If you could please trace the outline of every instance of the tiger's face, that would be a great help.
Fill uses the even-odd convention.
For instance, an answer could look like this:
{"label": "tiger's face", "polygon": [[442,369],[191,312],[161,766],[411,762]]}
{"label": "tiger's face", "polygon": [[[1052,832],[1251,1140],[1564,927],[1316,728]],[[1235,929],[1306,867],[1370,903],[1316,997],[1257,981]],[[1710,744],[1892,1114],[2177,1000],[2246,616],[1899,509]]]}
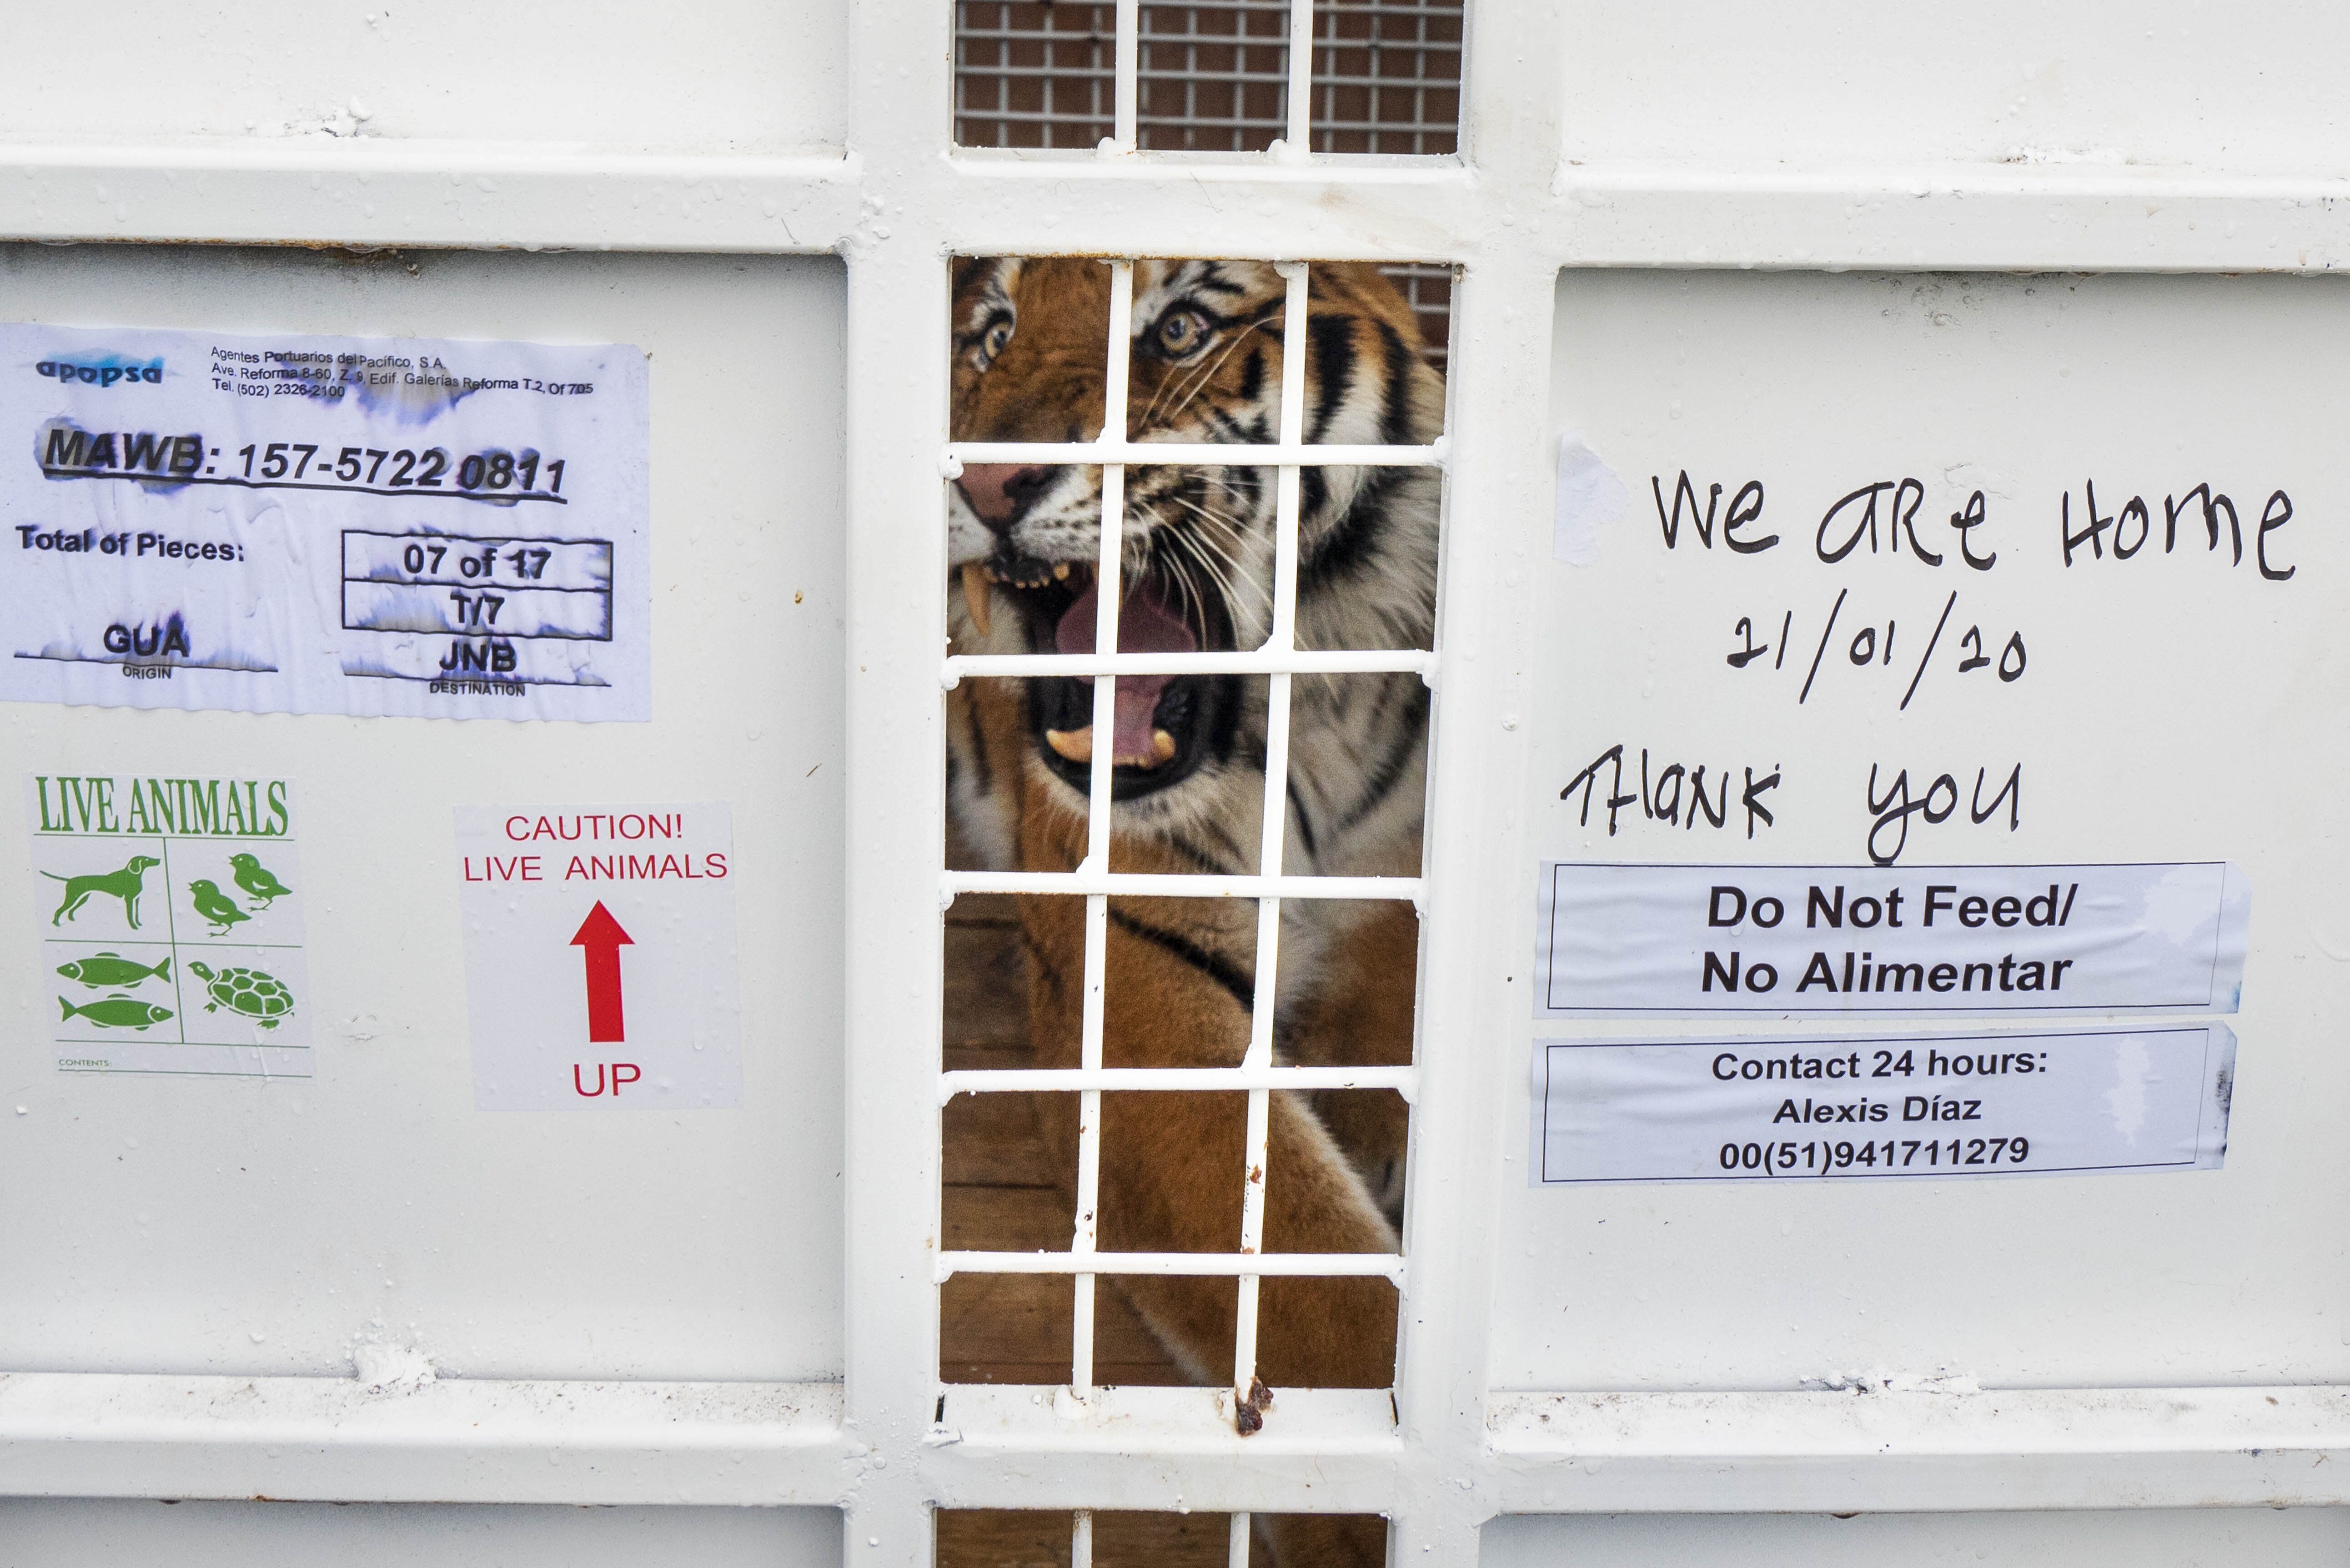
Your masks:
{"label": "tiger's face", "polygon": [[[1229,650],[1259,647],[1271,630],[1276,469],[1170,464],[1129,466],[1125,482],[1119,651]],[[1103,427],[1110,268],[1100,260],[1056,259],[965,261],[956,277],[952,438],[964,441],[1067,442],[1097,440]],[[1136,263],[1126,436],[1136,442],[1273,442],[1278,434],[1286,283],[1268,262],[1191,261]],[[968,464],[950,490],[950,563],[961,591],[956,641],[968,651],[1084,653],[1094,649],[1103,473],[1095,464]],[[1433,596],[1435,477],[1425,471],[1332,467],[1301,471],[1298,633],[1302,647],[1425,647]],[[1031,735],[1045,771],[1082,794],[1096,745],[1112,745],[1114,798],[1177,812],[1176,798],[1218,794],[1211,782],[1261,764],[1263,678],[1187,675],[1118,678],[1112,737],[1094,734],[1091,681],[1059,677],[1027,683]],[[1440,430],[1442,383],[1420,356],[1417,326],[1400,292],[1369,265],[1315,265],[1310,279],[1303,438],[1309,443],[1423,443]]]}

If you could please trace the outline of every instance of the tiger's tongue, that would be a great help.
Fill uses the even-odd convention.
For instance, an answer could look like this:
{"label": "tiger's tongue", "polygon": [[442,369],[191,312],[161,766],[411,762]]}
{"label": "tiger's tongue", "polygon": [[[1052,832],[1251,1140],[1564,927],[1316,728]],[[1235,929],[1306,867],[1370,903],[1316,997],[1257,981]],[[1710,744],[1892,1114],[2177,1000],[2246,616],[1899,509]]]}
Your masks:
{"label": "tiger's tongue", "polygon": [[[1115,680],[1115,717],[1112,756],[1116,762],[1152,758],[1152,719],[1162,691],[1172,677],[1164,675],[1122,676]],[[1192,631],[1146,591],[1124,598],[1118,619],[1118,652],[1191,652],[1199,647]],[[1098,609],[1097,587],[1089,585],[1062,617],[1055,630],[1055,649],[1064,655],[1095,652]]]}

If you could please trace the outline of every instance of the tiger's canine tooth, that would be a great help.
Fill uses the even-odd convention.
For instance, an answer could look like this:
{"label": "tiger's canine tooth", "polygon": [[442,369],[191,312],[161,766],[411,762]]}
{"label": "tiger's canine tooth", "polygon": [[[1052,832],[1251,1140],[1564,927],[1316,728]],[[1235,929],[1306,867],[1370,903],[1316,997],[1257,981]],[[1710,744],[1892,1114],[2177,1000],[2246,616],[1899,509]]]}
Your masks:
{"label": "tiger's canine tooth", "polygon": [[1176,743],[1170,732],[1164,729],[1154,729],[1151,735],[1151,749],[1152,765],[1163,763],[1174,758],[1177,748]]}
{"label": "tiger's canine tooth", "polygon": [[1058,754],[1070,762],[1082,763],[1090,763],[1093,753],[1093,738],[1092,726],[1088,725],[1072,732],[1047,730],[1045,735],[1048,745]]}
{"label": "tiger's canine tooth", "polygon": [[991,598],[986,572],[979,562],[970,562],[962,567],[962,583],[966,602],[976,628],[981,636],[985,637],[991,633]]}
{"label": "tiger's canine tooth", "polygon": [[1071,568],[1070,563],[1064,561],[1055,564],[1054,567],[1054,576],[1055,580],[1064,581],[1069,576]]}

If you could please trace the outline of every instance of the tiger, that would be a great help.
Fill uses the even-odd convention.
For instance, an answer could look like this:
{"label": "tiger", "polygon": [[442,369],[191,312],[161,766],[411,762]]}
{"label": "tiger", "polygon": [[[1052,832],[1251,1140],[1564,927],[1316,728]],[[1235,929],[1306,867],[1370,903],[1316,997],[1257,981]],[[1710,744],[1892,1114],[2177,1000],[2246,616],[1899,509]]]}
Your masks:
{"label": "tiger", "polygon": [[[1092,755],[1113,747],[1112,871],[1246,874],[1259,869],[1268,681],[1260,675],[1118,677],[1110,736],[1095,734],[1090,680],[962,680],[947,695],[947,792],[957,836],[972,868],[1070,871],[1084,858]],[[977,258],[957,262],[952,299],[951,437],[959,441],[1090,441],[1103,428],[1111,267],[1099,260]],[[1093,650],[1103,471],[1088,464],[968,464],[949,484],[949,648],[958,654]],[[1277,469],[1136,463],[1125,470],[1119,650],[1191,651],[1257,649],[1271,633]],[[1135,442],[1267,443],[1278,437],[1287,284],[1269,262],[1186,260],[1135,262],[1126,435]],[[1418,674],[1294,675],[1282,870],[1292,875],[1417,876],[1431,703]],[[1441,478],[1426,466],[1334,466],[1300,468],[1295,637],[1301,649],[1432,648]],[[1114,897],[1107,903],[1103,1051],[1107,1066],[1233,1067],[1249,1042],[1259,919],[1253,900]],[[1274,1019],[1277,1061],[1400,1065],[1410,1059],[1418,928],[1409,903],[1284,900]],[[1230,1251],[1238,1245],[1243,1138],[1241,1096],[1174,1093],[1104,1096],[1097,1237],[1104,1251]],[[1271,1095],[1264,1190],[1264,1247],[1273,1251],[1394,1251],[1399,1244],[1407,1124],[1400,1098],[1386,1092]],[[1403,294],[1373,265],[1318,263],[1309,268],[1303,441],[1426,445],[1441,434],[1445,392]],[[1263,1426],[1274,1386],[1385,1387],[1393,1381],[1395,1296],[1381,1280],[1281,1278],[1261,1284],[1256,1386],[1232,1409],[1243,1435]],[[1021,896],[1030,1025],[1040,1067],[1077,1065],[1083,1012],[1084,900]],[[1226,1280],[1122,1276],[1114,1282],[1188,1375],[1214,1385],[1231,1373],[1236,1296]],[[1383,1562],[1377,1521],[1289,1516],[1269,1523],[1276,1560],[1296,1565]],[[1074,1186],[1076,1096],[1055,1095],[1043,1131]]]}

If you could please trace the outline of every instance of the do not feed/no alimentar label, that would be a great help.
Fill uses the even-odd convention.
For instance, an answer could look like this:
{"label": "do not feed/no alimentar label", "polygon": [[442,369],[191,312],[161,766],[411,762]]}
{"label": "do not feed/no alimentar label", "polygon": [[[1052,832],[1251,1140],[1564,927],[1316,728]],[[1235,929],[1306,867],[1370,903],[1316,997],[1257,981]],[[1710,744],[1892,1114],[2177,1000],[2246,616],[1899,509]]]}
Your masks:
{"label": "do not feed/no alimentar label", "polygon": [[2248,938],[2249,888],[2241,871],[2223,862],[1887,867],[1544,863],[1539,873],[1534,1008],[1536,1018],[1670,1013],[2103,1012],[2165,1009],[2236,1010]]}

